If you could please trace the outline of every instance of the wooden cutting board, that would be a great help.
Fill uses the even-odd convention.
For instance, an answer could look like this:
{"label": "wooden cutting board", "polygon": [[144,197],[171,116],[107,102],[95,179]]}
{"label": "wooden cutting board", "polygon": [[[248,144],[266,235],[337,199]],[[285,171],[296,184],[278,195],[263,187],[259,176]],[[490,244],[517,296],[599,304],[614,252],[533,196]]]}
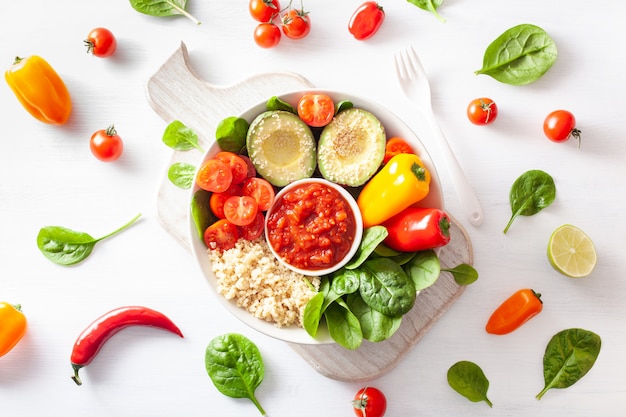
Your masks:
{"label": "wooden cutting board", "polygon": [[[148,81],[146,87],[147,98],[154,111],[166,122],[181,120],[198,134],[201,146],[206,149],[211,145],[217,124],[225,117],[238,114],[255,104],[275,95],[313,87],[305,78],[293,73],[271,73],[257,75],[230,86],[217,86],[200,79],[191,67],[186,46],[182,44]],[[457,299],[465,289],[457,284],[449,273],[444,272],[434,285],[419,293],[415,307],[403,317],[402,325],[393,337],[383,342],[373,343],[365,341],[359,349],[351,351],[334,344],[320,345],[288,344],[320,374],[330,378],[345,381],[368,381],[381,376],[393,369],[411,349]],[[157,203],[157,211],[161,225],[182,245],[190,250],[190,243],[187,238],[188,210],[188,192],[171,185],[165,172],[159,188]],[[442,267],[447,268],[463,263],[471,264],[473,260],[471,243],[464,229],[453,220],[450,243],[439,252]],[[185,162],[197,165],[203,156],[198,152],[174,152],[170,163]]]}

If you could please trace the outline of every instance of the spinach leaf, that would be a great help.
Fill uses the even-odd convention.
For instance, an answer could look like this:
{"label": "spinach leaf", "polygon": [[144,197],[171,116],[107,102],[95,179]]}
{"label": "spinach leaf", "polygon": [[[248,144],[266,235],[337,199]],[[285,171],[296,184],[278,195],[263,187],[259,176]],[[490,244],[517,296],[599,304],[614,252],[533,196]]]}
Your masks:
{"label": "spinach leaf", "polygon": [[201,22],[190,14],[185,9],[187,0],[130,0],[131,6],[137,11],[144,14],[154,16],[161,17],[178,15],[182,15],[188,18],[197,25],[201,24]]}
{"label": "spinach leaf", "polygon": [[272,96],[266,103],[266,109],[269,111],[274,111],[279,110],[286,111],[292,113],[297,114],[297,110],[290,104],[276,96]]}
{"label": "spinach leaf", "polygon": [[255,396],[255,391],[264,378],[264,364],[260,353],[256,345],[242,334],[228,333],[214,338],[206,348],[205,357],[205,368],[214,385],[222,394],[234,398],[248,398],[253,402],[262,415],[266,414]]}
{"label": "spinach leaf", "polygon": [[364,301],[367,305],[383,314],[394,317],[400,316],[410,311],[414,304],[416,297],[415,285],[400,266],[391,260],[384,258],[375,258],[365,262],[360,270],[360,284],[359,291]]}
{"label": "spinach leaf", "polygon": [[359,267],[372,254],[388,235],[387,229],[383,226],[375,226],[364,229],[362,239],[356,254],[354,258],[349,263],[344,266],[345,269],[354,269]]}
{"label": "spinach leaf", "polygon": [[360,281],[359,272],[352,270],[344,270],[343,269],[333,275],[330,290],[339,296],[353,293],[357,291],[359,287]]}
{"label": "spinach leaf", "polygon": [[508,29],[491,43],[487,48],[484,55],[482,68],[474,73],[488,75],[501,82],[513,85],[524,85],[535,81],[548,71],[557,59],[557,50],[556,45],[552,39],[542,28],[529,24],[521,24]]}
{"label": "spinach leaf", "polygon": [[173,164],[169,167],[167,176],[170,181],[171,182],[178,187],[184,189],[189,189],[193,184],[194,177],[196,168],[195,166],[187,163],[178,162]]}
{"label": "spinach leaf", "polygon": [[578,328],[574,328],[564,330],[553,336],[547,345],[543,359],[544,377],[545,385],[541,392],[535,397],[539,400],[550,388],[566,388],[574,384],[586,374],[593,366],[600,352],[601,346],[601,340],[598,335],[590,331]]}
{"label": "spinach leaf", "polygon": [[403,266],[403,269],[413,282],[416,291],[424,289],[434,284],[439,277],[441,268],[439,259],[433,250],[419,251],[410,261]]}
{"label": "spinach leaf", "polygon": [[204,243],[203,235],[205,230],[212,224],[218,220],[217,218],[210,208],[210,200],[212,193],[202,189],[200,189],[194,193],[191,204],[191,214],[200,240]]}
{"label": "spinach leaf", "polygon": [[452,274],[455,280],[458,285],[469,285],[473,283],[477,280],[479,275],[475,268],[468,264],[459,264],[453,268],[447,269],[442,268],[442,271],[448,272]]}
{"label": "spinach leaf", "polygon": [[61,226],[47,226],[40,229],[37,238],[37,246],[46,258],[55,263],[66,266],[76,264],[82,261],[88,257],[97,243],[122,231],[127,228],[137,220],[142,214],[138,214],[134,218],[124,225],[110,233],[97,239],[86,233],[72,230]]}
{"label": "spinach leaf", "polygon": [[447,379],[450,386],[461,395],[473,402],[485,401],[490,407],[494,407],[492,403],[487,397],[487,393],[489,386],[489,382],[481,368],[475,363],[468,361],[459,361],[450,367],[447,373]]}
{"label": "spinach leaf", "polygon": [[362,333],[364,338],[372,342],[378,342],[386,340],[394,334],[400,326],[402,321],[402,317],[391,317],[383,314],[369,307],[358,294],[352,294],[347,297],[346,302],[349,308],[359,321]]}
{"label": "spinach leaf", "polygon": [[318,292],[308,301],[304,308],[302,321],[304,328],[311,337],[315,338],[318,330],[320,321],[322,317],[323,312],[322,308],[324,303],[324,295],[322,292]]}
{"label": "spinach leaf", "polygon": [[162,140],[167,146],[175,150],[182,151],[187,151],[195,148],[204,153],[204,151],[199,144],[198,137],[193,130],[185,125],[180,120],[175,120],[168,125],[165,130],[163,135]]}
{"label": "spinach leaf", "polygon": [[363,336],[359,321],[355,315],[350,310],[343,300],[337,300],[337,302],[330,304],[324,313],[329,332],[334,341],[344,348],[352,350],[356,349],[362,344]]}
{"label": "spinach leaf", "polygon": [[553,178],[545,172],[540,170],[529,170],[516,179],[511,189],[509,198],[512,211],[512,215],[503,232],[506,234],[514,220],[518,215],[531,216],[552,204],[556,197],[556,188]]}
{"label": "spinach leaf", "polygon": [[437,13],[437,8],[443,4],[443,0],[406,0],[410,3],[422,9],[430,12],[437,17],[440,21],[445,22],[444,18]]}
{"label": "spinach leaf", "polygon": [[336,115],[345,110],[347,110],[351,108],[353,108],[353,104],[351,101],[347,100],[343,100],[339,102],[338,102],[336,106],[335,112],[335,116]]}

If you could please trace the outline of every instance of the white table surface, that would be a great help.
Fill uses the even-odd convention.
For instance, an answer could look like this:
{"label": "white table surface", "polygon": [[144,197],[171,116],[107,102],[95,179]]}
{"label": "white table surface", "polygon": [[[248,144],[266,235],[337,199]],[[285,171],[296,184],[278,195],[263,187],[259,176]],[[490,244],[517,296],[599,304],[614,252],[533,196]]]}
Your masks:
{"label": "white table surface", "polygon": [[[21,303],[29,321],[28,333],[18,346],[0,360],[0,400],[3,415],[168,416],[258,416],[251,402],[224,397],[215,389],[204,369],[204,349],[213,336],[237,331],[251,338],[262,351],[267,373],[256,395],[270,416],[352,415],[350,400],[362,383],[340,382],[321,376],[287,345],[256,332],[227,314],[195,267],[189,253],[162,228],[156,215],[156,193],[172,152],[160,140],[166,124],[152,111],[145,98],[145,82],[183,41],[187,46],[195,69],[207,82],[229,85],[261,72],[288,71],[299,73],[319,87],[349,91],[378,101],[402,117],[422,138],[439,167],[448,211],[461,222],[471,237],[479,278],[393,371],[368,384],[382,389],[388,398],[388,416],[622,416],[625,403],[626,295],[626,232],[622,222],[626,150],[624,52],[626,3],[614,1],[542,1],[446,0],[440,10],[446,24],[403,0],[380,0],[388,15],[379,33],[367,42],[358,42],[347,33],[347,20],[361,1],[305,0],[313,23],[311,34],[302,41],[284,41],[272,51],[258,48],[251,38],[255,24],[248,14],[246,1],[190,0],[188,9],[203,23],[197,27],[185,18],[157,18],[139,14],[125,1],[8,1],[0,14],[0,55],[7,69],[15,56],[40,55],[49,61],[66,82],[75,103],[71,122],[63,127],[43,125],[22,109],[5,82],[0,83],[2,132],[0,140],[0,300]],[[436,143],[398,88],[391,63],[394,51],[413,44],[431,77],[436,114],[485,208],[485,224],[475,228],[463,219]],[[472,72],[480,67],[485,47],[506,29],[522,22],[542,26],[556,41],[560,56],[551,70],[535,84],[516,88]],[[129,328],[112,338],[91,365],[81,371],[84,384],[79,388],[72,382],[69,355],[76,336],[93,319],[112,308],[129,304],[146,305],[168,314],[186,334],[183,340],[149,328]],[[587,328],[602,336],[602,351],[593,369],[572,388],[549,391],[540,402],[533,397],[543,388],[542,355],[552,334],[569,327]],[[71,268],[51,264],[37,249],[35,238],[41,226],[59,225],[101,236],[124,223],[140,211],[143,219],[124,233],[99,244],[86,262]],[[600,258],[596,270],[588,278],[572,280],[553,271],[544,253],[550,232],[565,222],[577,225],[593,238]],[[502,232],[510,215],[508,196],[511,183],[528,169],[543,169],[554,177],[558,189],[555,204],[534,217],[518,218],[506,236]],[[500,337],[486,334],[483,327],[492,310],[514,291],[527,286],[543,293],[544,311],[514,333]],[[491,382],[488,395],[495,406],[469,402],[447,386],[446,370],[459,359],[479,363]],[[558,107],[574,111],[583,134],[582,146],[549,143],[541,129],[545,115]],[[121,160],[105,164],[92,157],[87,143],[92,132],[114,123],[126,146]],[[118,37],[119,49],[114,58],[99,59],[87,56],[82,42],[90,28],[106,26]],[[464,114],[467,103],[479,95],[494,98],[501,109],[497,121],[488,127],[471,125]]]}

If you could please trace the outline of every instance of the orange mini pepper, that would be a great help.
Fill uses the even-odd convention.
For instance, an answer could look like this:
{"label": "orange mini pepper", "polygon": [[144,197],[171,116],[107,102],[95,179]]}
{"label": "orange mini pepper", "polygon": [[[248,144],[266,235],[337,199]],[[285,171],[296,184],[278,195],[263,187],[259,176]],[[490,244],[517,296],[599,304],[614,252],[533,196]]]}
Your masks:
{"label": "orange mini pepper", "polygon": [[542,311],[543,305],[540,294],[531,289],[520,289],[502,303],[492,314],[486,326],[486,331],[491,334],[500,335],[510,333],[518,328],[527,321]]}
{"label": "orange mini pepper", "polygon": [[6,302],[0,302],[0,357],[9,352],[22,338],[26,332],[27,322],[25,315],[21,311],[21,305],[13,305]]}
{"label": "orange mini pepper", "polygon": [[426,197],[429,193],[431,177],[430,173],[416,154],[401,153],[392,157],[387,164],[383,166],[379,172],[373,176],[363,188],[357,199],[357,203],[361,212],[363,221],[363,227],[366,228],[383,223],[383,222]]}
{"label": "orange mini pepper", "polygon": [[5,79],[21,104],[31,115],[44,123],[62,125],[66,123],[70,116],[72,109],[72,103],[70,95],[64,82],[48,62],[39,56],[34,55],[26,58],[16,57],[14,63],[5,73]]}

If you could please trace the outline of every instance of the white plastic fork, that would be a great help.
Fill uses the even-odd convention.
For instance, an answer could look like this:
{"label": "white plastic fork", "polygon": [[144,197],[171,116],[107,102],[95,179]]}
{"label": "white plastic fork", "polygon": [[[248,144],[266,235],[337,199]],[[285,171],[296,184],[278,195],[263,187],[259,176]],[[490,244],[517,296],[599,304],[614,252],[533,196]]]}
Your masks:
{"label": "white plastic fork", "polygon": [[482,224],[483,220],[483,209],[472,187],[462,169],[448,141],[436,120],[432,107],[430,85],[425,71],[413,47],[409,47],[404,51],[400,51],[394,55],[395,70],[401,87],[406,96],[415,104],[417,108],[428,121],[433,134],[437,139],[447,164],[453,184],[463,210],[470,223],[475,226]]}

